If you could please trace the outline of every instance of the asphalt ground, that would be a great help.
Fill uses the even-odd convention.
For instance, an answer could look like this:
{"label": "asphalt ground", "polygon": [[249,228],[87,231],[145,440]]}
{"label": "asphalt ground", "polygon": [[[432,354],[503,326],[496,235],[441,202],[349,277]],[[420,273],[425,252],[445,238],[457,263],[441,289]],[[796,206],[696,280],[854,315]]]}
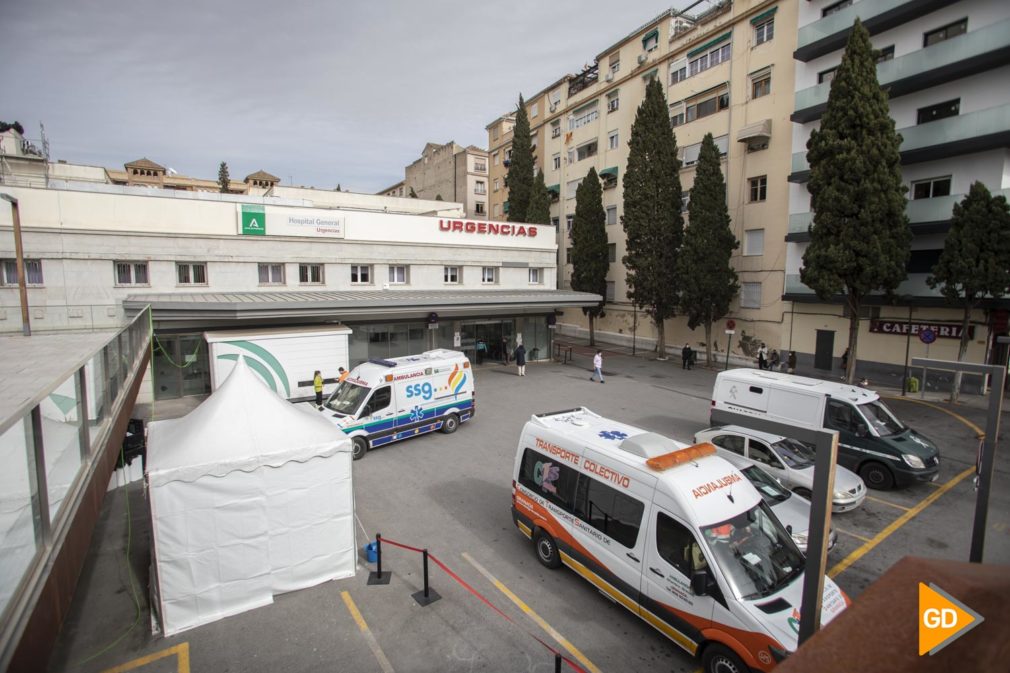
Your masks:
{"label": "asphalt ground", "polygon": [[[476,370],[477,416],[453,435],[429,434],[380,448],[354,463],[359,546],[379,533],[391,540],[425,548],[504,614],[499,614],[432,562],[429,580],[442,599],[422,608],[411,596],[422,588],[421,556],[386,544],[383,568],[392,572],[389,585],[368,586],[369,565],[362,562],[355,577],[276,597],[274,604],[167,638],[151,636],[147,594],[150,537],[143,491],[136,483],[130,489],[130,528],[127,523],[125,488],[109,495],[72,608],[49,665],[49,671],[109,672],[266,671],[554,671],[553,655],[537,637],[589,671],[696,671],[697,661],[569,570],[547,570],[538,563],[531,543],[513,526],[510,514],[511,473],[520,428],[532,413],[584,406],[604,415],[685,441],[706,426],[714,372],[701,368],[684,372],[678,360],[660,362],[619,352],[605,352],[605,384],[589,382],[590,349],[576,346],[571,364],[530,364],[526,377],[517,377],[515,368],[489,364]],[[897,415],[941,446],[941,472],[937,483],[871,495],[858,510],[832,517],[840,540],[828,558],[829,573],[853,598],[905,554],[967,561],[975,499],[971,478],[977,447],[976,428],[985,428],[985,412],[978,400],[954,407],[939,402],[888,400]],[[985,560],[1010,563],[1010,454],[1004,449],[998,459],[989,513]],[[127,571],[126,542],[130,540],[132,575]],[[136,576],[139,610],[129,585]]]}

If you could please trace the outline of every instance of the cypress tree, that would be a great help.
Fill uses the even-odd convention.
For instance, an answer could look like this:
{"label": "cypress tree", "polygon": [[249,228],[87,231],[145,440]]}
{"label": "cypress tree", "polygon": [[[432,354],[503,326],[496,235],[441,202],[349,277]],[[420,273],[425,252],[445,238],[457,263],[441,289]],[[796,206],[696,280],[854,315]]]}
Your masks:
{"label": "cypress tree", "polygon": [[740,246],[731,230],[726,200],[726,187],[720,164],[720,154],[712,136],[710,132],[704,136],[698,161],[688,209],[689,216],[677,268],[681,290],[680,309],[687,316],[689,328],[693,330],[700,325],[704,325],[707,363],[712,365],[712,323],[726,315],[731,301],[739,290],[737,274],[730,264],[732,252]]}
{"label": "cypress tree", "polygon": [[505,184],[509,191],[508,201],[509,205],[508,220],[514,222],[526,222],[534,180],[534,164],[529,120],[523,98],[520,94],[513,131],[509,169],[505,178]]}
{"label": "cypress tree", "polygon": [[[971,311],[987,298],[998,299],[1010,292],[1010,208],[1004,195],[993,197],[988,189],[979,181],[971,185],[968,195],[959,203],[954,205],[950,231],[946,237],[943,251],[927,282],[930,287],[939,289],[948,302],[961,305],[963,309],[962,328],[958,356],[958,362],[964,359],[969,341],[969,324]],[[957,401],[961,378],[958,371],[951,393],[951,402]]]}
{"label": "cypress tree", "polygon": [[544,177],[542,172],[538,172],[534,181],[527,212],[526,222],[533,224],[541,224],[545,225],[550,223],[550,195],[546,186]]}
{"label": "cypress tree", "polygon": [[598,305],[583,308],[583,312],[589,317],[590,346],[595,345],[595,319],[601,314],[606,296],[606,277],[609,266],[608,240],[606,230],[606,215],[602,202],[602,188],[596,169],[591,167],[588,174],[576,190],[576,206],[572,227],[572,260],[573,268],[571,284],[573,290],[598,294],[603,298]]}
{"label": "cypress tree", "polygon": [[218,180],[220,193],[229,193],[230,179],[227,163],[222,161],[219,166]]}
{"label": "cypress tree", "polygon": [[857,18],[831,88],[819,130],[814,130],[807,144],[810,178],[808,185],[813,213],[810,242],[804,254],[800,279],[824,301],[841,293],[849,314],[848,356],[846,379],[851,384],[855,373],[860,310],[868,294],[878,291],[892,292],[905,277],[912,235],[905,212],[906,201],[900,166],[900,137],[889,114],[888,100],[877,79],[875,53],[871,46],[868,33]]}
{"label": "cypress tree", "polygon": [[419,198],[413,186],[411,186],[409,192],[409,198],[413,198],[415,199]]}
{"label": "cypress tree", "polygon": [[678,304],[679,288],[675,271],[677,255],[683,238],[683,219],[681,213],[681,189],[676,139],[671,126],[662,86],[656,78],[647,85],[645,98],[637,110],[631,131],[628,162],[623,181],[624,214],[621,221],[626,235],[626,255],[622,258],[627,269],[628,297],[640,308],[644,309],[656,324],[657,336],[656,350],[661,358],[666,356],[664,321],[674,315]]}

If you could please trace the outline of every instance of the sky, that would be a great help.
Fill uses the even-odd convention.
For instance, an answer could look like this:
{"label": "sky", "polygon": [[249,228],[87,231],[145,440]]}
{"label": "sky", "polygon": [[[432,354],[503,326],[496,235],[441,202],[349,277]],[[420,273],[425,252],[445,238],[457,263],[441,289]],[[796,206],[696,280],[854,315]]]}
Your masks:
{"label": "sky", "polygon": [[519,94],[532,95],[568,73],[577,73],[602,51],[672,6],[687,7],[689,0],[513,0],[510,4],[465,0],[275,1],[255,0],[0,0],[0,120],[21,122],[29,138],[38,139],[43,122],[52,159],[115,168],[142,156],[189,176],[216,179],[220,162],[227,162],[232,180],[262,169],[280,177],[283,183],[373,193],[402,180],[404,167],[418,158],[426,142],[487,146],[486,125],[516,106]]}

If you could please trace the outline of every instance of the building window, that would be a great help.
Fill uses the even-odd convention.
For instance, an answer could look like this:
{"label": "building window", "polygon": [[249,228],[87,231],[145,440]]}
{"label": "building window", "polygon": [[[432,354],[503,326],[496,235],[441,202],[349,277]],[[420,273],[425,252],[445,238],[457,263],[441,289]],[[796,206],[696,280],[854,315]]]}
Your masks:
{"label": "building window", "polygon": [[551,138],[558,138],[561,134],[560,124],[560,120],[556,120],[551,123]]}
{"label": "building window", "polygon": [[616,281],[606,281],[605,301],[610,302],[614,302],[616,297]]}
{"label": "building window", "polygon": [[609,71],[612,75],[616,75],[620,70],[620,56],[619,52],[609,56]]}
{"label": "building window", "polygon": [[542,284],[542,268],[528,268],[528,274],[529,284]]}
{"label": "building window", "polygon": [[670,64],[670,84],[673,85],[688,78],[687,71],[687,59],[680,59]]}
{"label": "building window", "polygon": [[832,81],[836,73],[838,66],[834,67],[818,73],[818,84]]}
{"label": "building window", "polygon": [[606,225],[613,225],[617,224],[617,206],[616,205],[612,206],[608,206],[606,209]]}
{"label": "building window", "polygon": [[598,109],[594,106],[589,109],[582,112],[577,116],[573,116],[569,117],[569,130],[572,131],[589,124],[598,119],[599,115]]}
{"label": "building window", "polygon": [[[41,261],[36,259],[23,259],[25,279],[26,285],[39,286],[43,286],[43,278]],[[3,285],[9,285],[18,286],[17,268],[15,259],[2,259],[3,267]]]}
{"label": "building window", "polygon": [[148,262],[115,262],[116,280],[116,285],[120,286],[135,285],[149,285]]}
{"label": "building window", "polygon": [[686,108],[685,122],[690,122],[716,113],[729,107],[729,95],[728,90],[724,92],[708,98],[695,102],[689,103]]}
{"label": "building window", "polygon": [[923,124],[942,119],[959,115],[959,109],[960,99],[955,99],[923,108],[920,108],[917,112],[917,124]]}
{"label": "building window", "polygon": [[495,178],[493,181],[493,189],[494,193],[499,191],[500,182],[499,178]]}
{"label": "building window", "polygon": [[480,180],[475,182],[475,186],[474,193],[477,194],[482,194],[480,195],[486,194],[486,181]]}
{"label": "building window", "polygon": [[551,226],[555,227],[556,229],[559,225],[560,219],[559,217],[552,217],[550,222]]}
{"label": "building window", "polygon": [[493,140],[497,140],[499,137],[499,127],[496,125],[492,130],[492,136]]}
{"label": "building window", "polygon": [[842,0],[826,7],[822,11],[822,18],[836,13],[852,5],[852,0]]}
{"label": "building window", "polygon": [[553,155],[552,160],[553,170],[560,170],[561,160],[561,156],[559,153]]}
{"label": "building window", "polygon": [[577,148],[576,151],[577,160],[580,161],[594,156],[597,154],[598,144],[596,139]]}
{"label": "building window", "polygon": [[887,61],[893,60],[894,56],[894,45],[890,45],[881,49],[877,51],[876,58],[876,63],[878,64]]}
{"label": "building window", "polygon": [[496,284],[496,267],[484,266],[486,267],[482,267],[482,273],[481,280],[482,284]]}
{"label": "building window", "polygon": [[566,198],[570,200],[576,198],[576,194],[577,190],[583,179],[584,178],[581,178],[568,182],[566,186]]}
{"label": "building window", "polygon": [[924,48],[932,45],[966,33],[967,25],[967,17],[958,21],[926,33],[924,35]]}
{"label": "building window", "polygon": [[460,270],[458,266],[444,266],[444,283],[449,284],[458,284],[460,281]]}
{"label": "building window", "polygon": [[498,218],[501,214],[502,204],[497,203],[493,205],[493,216]]}
{"label": "building window", "polygon": [[684,191],[683,189],[681,199],[682,199],[681,208],[681,213],[687,213],[689,209],[690,200],[690,196],[691,190],[689,189]]}
{"label": "building window", "polygon": [[475,160],[474,165],[474,171],[482,173],[486,172],[487,168],[486,162],[483,158],[479,160]]}
{"label": "building window", "polygon": [[499,164],[499,153],[495,151],[492,155],[492,162],[494,166],[500,165]]}
{"label": "building window", "polygon": [[207,276],[206,263],[177,263],[177,279],[179,285],[207,285]]}
{"label": "building window", "polygon": [[697,74],[729,60],[731,55],[731,44],[724,44],[716,48],[689,61],[687,68],[689,77]]}
{"label": "building window", "polygon": [[566,232],[568,237],[571,237],[572,233],[572,229],[574,220],[574,214],[566,214]]}
{"label": "building window", "polygon": [[761,298],[762,284],[759,282],[745,282],[741,284],[740,303],[740,308],[746,308],[757,309],[761,308]]}
{"label": "building window", "polygon": [[607,95],[607,109],[608,113],[611,112],[619,110],[619,99],[618,92],[614,91]]}
{"label": "building window", "polygon": [[619,149],[619,135],[617,130],[611,131],[608,135],[608,148],[611,150],[615,150]]}
{"label": "building window", "polygon": [[485,203],[478,200],[475,204],[475,214],[485,214],[486,212]]}
{"label": "building window", "polygon": [[773,39],[774,35],[774,17],[772,17],[767,20],[755,25],[755,44],[760,45]]}
{"label": "building window", "polygon": [[[696,164],[700,154],[701,142],[683,147],[680,151],[680,155],[682,163],[682,167],[689,167]],[[715,144],[720,153],[721,158],[727,155],[729,135],[724,135],[714,138]]]}
{"label": "building window", "polygon": [[766,200],[767,196],[767,176],[760,176],[749,179],[750,191],[750,202],[762,202]]}
{"label": "building window", "polygon": [[394,285],[406,284],[408,281],[408,267],[404,265],[390,265],[388,268],[388,280],[389,284]]}
{"label": "building window", "polygon": [[538,115],[538,102],[533,102],[530,108],[530,117],[537,117]]}
{"label": "building window", "polygon": [[654,30],[643,39],[643,49],[648,52],[657,49],[659,42],[658,30]]}
{"label": "building window", "polygon": [[684,105],[682,102],[670,106],[671,114],[670,121],[671,119],[671,126],[675,128],[685,123],[685,118]]}
{"label": "building window", "polygon": [[951,192],[951,176],[945,176],[912,182],[912,196],[913,200],[949,196]]}
{"label": "building window", "polygon": [[351,265],[351,284],[371,284],[371,266],[367,265]]}
{"label": "building window", "polygon": [[617,260],[617,248],[616,243],[609,243],[607,247],[608,247],[608,263],[615,263]]}
{"label": "building window", "polygon": [[566,264],[572,264],[573,248],[571,247],[566,247]]}
{"label": "building window", "polygon": [[764,229],[745,230],[744,253],[745,256],[760,256],[764,254]]}
{"label": "building window", "polygon": [[304,284],[319,285],[323,284],[323,264],[299,264],[299,283]]}
{"label": "building window", "polygon": [[279,285],[284,284],[284,264],[258,264],[258,270],[259,284],[264,285]]}
{"label": "building window", "polygon": [[754,99],[770,94],[771,84],[771,73],[766,73],[752,79],[751,97]]}

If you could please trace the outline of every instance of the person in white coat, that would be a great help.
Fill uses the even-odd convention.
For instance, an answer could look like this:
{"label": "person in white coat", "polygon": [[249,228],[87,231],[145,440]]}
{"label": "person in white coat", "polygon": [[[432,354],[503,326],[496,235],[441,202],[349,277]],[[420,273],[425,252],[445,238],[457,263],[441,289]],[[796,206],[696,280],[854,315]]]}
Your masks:
{"label": "person in white coat", "polygon": [[593,358],[594,374],[590,378],[591,381],[595,380],[595,376],[599,378],[600,383],[605,383],[605,381],[602,372],[602,351],[598,350]]}

